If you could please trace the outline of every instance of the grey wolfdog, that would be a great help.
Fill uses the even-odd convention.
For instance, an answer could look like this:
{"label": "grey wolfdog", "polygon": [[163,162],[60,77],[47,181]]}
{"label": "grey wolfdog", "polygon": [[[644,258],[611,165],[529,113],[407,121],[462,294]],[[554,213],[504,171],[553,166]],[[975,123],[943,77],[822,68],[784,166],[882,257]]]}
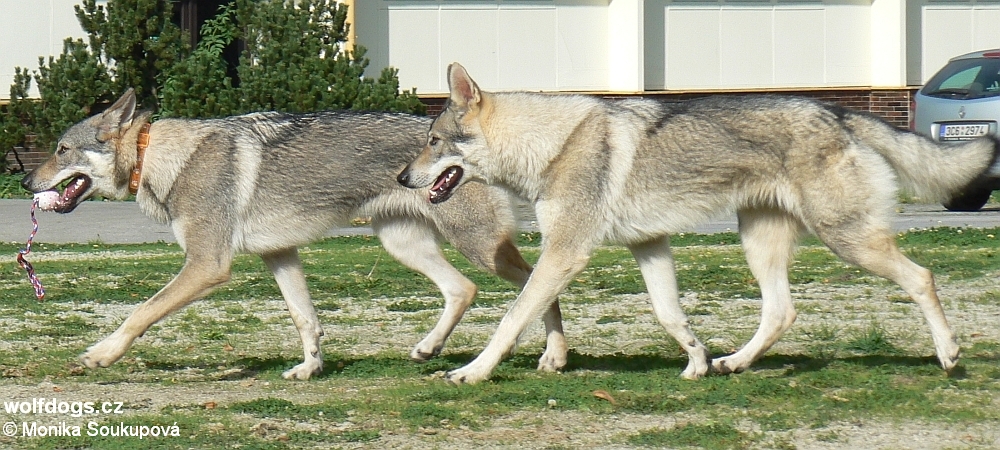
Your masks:
{"label": "grey wolfdog", "polygon": [[[898,182],[927,202],[942,201],[995,178],[999,141],[991,137],[946,146],[895,128],[876,117],[809,100],[776,96],[715,97],[674,104],[643,100],[608,101],[585,96],[482,92],[463,67],[453,63],[448,70],[450,98],[445,111],[432,123],[424,149],[396,179],[410,188],[429,188],[429,200],[441,203],[470,179],[503,187],[534,204],[542,237],[541,253],[534,272],[483,352],[469,364],[446,375],[453,383],[474,383],[487,378],[531,319],[540,314],[587,264],[593,249],[604,241],[626,245],[636,259],[650,294],[654,315],[690,356],[682,377],[694,380],[712,371],[722,374],[742,371],[771,347],[795,320],[787,272],[799,235],[810,231],[842,259],[898,283],[920,307],[929,325],[941,367],[949,371],[958,363],[959,347],[941,308],[931,273],[906,258],[897,248],[891,224]],[[762,291],[762,320],[752,339],[735,354],[711,360],[708,350],[694,335],[679,304],[674,264],[667,237],[719,214],[736,211],[745,258]]]}
{"label": "grey wolfdog", "polygon": [[[160,222],[168,222],[185,253],[185,262],[179,274],[155,295],[137,308],[113,334],[88,349],[80,358],[88,368],[106,367],[120,358],[151,325],[229,280],[232,257],[240,252],[260,255],[276,280],[304,346],[304,362],[282,374],[286,379],[307,379],[323,370],[320,338],[323,333],[311,301],[296,247],[324,236],[333,226],[345,224],[358,215],[370,215],[373,229],[388,252],[405,265],[429,277],[445,295],[444,313],[434,328],[413,350],[410,357],[423,361],[437,355],[476,294],[476,286],[447,262],[438,246],[441,238],[448,241],[474,264],[523,287],[532,271],[511,241],[515,223],[509,194],[484,185],[474,186],[453,205],[432,205],[420,194],[397,185],[393,177],[421,148],[430,119],[395,113],[325,112],[299,115],[262,113],[212,120],[162,119],[149,126],[148,147],[142,159],[136,200],[143,212]],[[23,186],[34,193],[50,190],[69,180],[68,185],[53,203],[56,212],[71,212],[81,201],[95,194],[118,199],[127,197],[131,171],[137,167],[137,139],[150,114],[136,111],[135,97],[131,89],[106,111],[74,125],[61,137],[55,154],[23,179]],[[565,364],[566,350],[557,305],[545,316],[551,344],[546,361],[553,371]]]}

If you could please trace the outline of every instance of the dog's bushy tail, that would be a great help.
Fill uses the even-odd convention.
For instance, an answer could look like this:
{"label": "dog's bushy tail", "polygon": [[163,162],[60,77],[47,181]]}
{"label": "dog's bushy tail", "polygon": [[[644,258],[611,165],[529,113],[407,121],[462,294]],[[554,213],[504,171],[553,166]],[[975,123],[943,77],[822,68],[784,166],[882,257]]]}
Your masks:
{"label": "dog's bushy tail", "polygon": [[1000,141],[991,135],[973,140],[950,143],[936,142],[925,136],[896,128],[877,117],[864,114],[852,113],[844,117],[845,124],[857,140],[879,153],[896,171],[902,188],[927,202],[944,202],[960,193],[966,192],[992,184],[1000,177]]}

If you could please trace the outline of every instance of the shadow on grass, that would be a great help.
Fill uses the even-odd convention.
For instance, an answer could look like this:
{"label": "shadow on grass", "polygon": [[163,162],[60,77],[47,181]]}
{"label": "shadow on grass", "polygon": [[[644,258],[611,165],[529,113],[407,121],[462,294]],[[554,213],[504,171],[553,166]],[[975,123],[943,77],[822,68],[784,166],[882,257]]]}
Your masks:
{"label": "shadow on grass", "polygon": [[[475,355],[468,353],[461,353],[440,357],[426,363],[418,363],[404,357],[384,356],[370,356],[354,358],[345,358],[340,355],[325,355],[322,373],[314,375],[313,379],[321,379],[340,376],[359,377],[371,377],[388,376],[411,377],[427,376],[439,371],[457,368],[471,360]],[[146,369],[168,372],[181,371],[195,369],[203,371],[209,376],[214,372],[227,372],[218,379],[235,380],[271,375],[279,377],[285,371],[294,367],[302,362],[302,358],[279,356],[265,358],[259,357],[243,357],[226,364],[224,369],[220,371],[218,362],[189,359],[158,360],[150,358],[144,360]]]}
{"label": "shadow on grass", "polygon": [[[427,362],[415,362],[403,356],[374,356],[347,358],[340,355],[328,355],[324,360],[324,370],[315,379],[334,377],[424,377],[456,369],[470,363],[478,354],[469,352],[446,353]],[[749,370],[783,370],[788,377],[824,370],[834,363],[862,366],[867,368],[886,367],[890,368],[938,367],[938,359],[932,356],[869,355],[828,358],[819,358],[804,354],[782,355],[767,355],[754,363]],[[570,351],[564,372],[585,371],[603,371],[623,373],[640,373],[662,371],[676,371],[678,375],[687,366],[687,357],[667,357],[649,354],[632,355],[620,354],[591,355]],[[278,375],[302,362],[299,358],[277,356],[268,358],[252,357],[240,358],[228,366],[239,371],[226,374],[222,379],[232,380],[256,377],[268,373]],[[516,354],[502,362],[492,378],[497,381],[517,377],[516,373],[534,372],[541,354]],[[162,361],[146,360],[146,368],[165,371],[179,371],[193,368],[211,372],[218,370],[216,363],[195,360],[183,361]],[[959,365],[948,374],[952,378],[965,378],[967,369]]]}
{"label": "shadow on grass", "polygon": [[[935,356],[867,355],[826,358],[819,358],[806,354],[778,355],[767,355],[753,363],[749,370],[785,369],[788,376],[824,370],[834,363],[839,363],[869,368],[884,367],[912,368],[923,367],[940,369],[938,360]],[[663,370],[677,370],[679,374],[686,366],[688,362],[687,358],[665,357],[658,355],[626,355],[622,354],[600,355],[588,355],[570,351],[565,371],[586,370],[598,370],[620,372],[647,372]],[[963,366],[958,366],[948,374],[953,378],[963,378],[966,372]],[[717,357],[725,355],[713,355]]]}
{"label": "shadow on grass", "polygon": [[213,372],[227,371],[224,375],[216,378],[224,380],[236,380],[255,377],[262,373],[271,372],[280,373],[293,367],[302,361],[297,359],[277,356],[270,358],[247,357],[238,359],[231,363],[226,364],[221,371],[217,362],[190,359],[182,360],[160,360],[144,359],[145,367],[151,370],[158,370],[168,372],[195,369],[204,371],[209,375]]}
{"label": "shadow on grass", "polygon": [[[794,355],[780,355],[766,356],[752,364],[750,370],[758,369],[786,369],[786,375],[794,375],[824,370],[834,363],[840,363],[868,368],[886,367],[891,368],[901,368],[932,367],[940,369],[938,359],[933,356],[875,355],[864,355],[827,358],[818,358],[808,355],[796,354]],[[965,367],[958,366],[949,373],[949,377],[965,377]]]}
{"label": "shadow on grass", "polygon": [[570,350],[565,371],[586,370],[597,370],[627,372],[644,372],[667,369],[683,370],[687,363],[687,358],[668,358],[658,355],[628,355],[619,353],[607,355],[597,355],[581,354]]}

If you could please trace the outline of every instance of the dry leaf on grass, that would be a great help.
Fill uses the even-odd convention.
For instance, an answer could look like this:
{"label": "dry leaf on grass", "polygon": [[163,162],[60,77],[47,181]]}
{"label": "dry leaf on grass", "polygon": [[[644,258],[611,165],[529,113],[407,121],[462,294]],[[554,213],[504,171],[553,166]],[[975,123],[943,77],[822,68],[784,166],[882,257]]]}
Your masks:
{"label": "dry leaf on grass", "polygon": [[596,390],[591,394],[595,397],[606,400],[613,405],[617,405],[616,401],[607,391],[603,390]]}

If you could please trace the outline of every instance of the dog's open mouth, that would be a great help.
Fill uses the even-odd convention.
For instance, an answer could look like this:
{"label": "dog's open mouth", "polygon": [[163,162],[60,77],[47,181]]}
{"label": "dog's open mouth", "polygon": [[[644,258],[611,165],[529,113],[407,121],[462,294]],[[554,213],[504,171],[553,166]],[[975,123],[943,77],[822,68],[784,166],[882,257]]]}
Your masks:
{"label": "dog's open mouth", "polygon": [[83,195],[87,192],[91,184],[90,178],[83,175],[77,175],[68,182],[61,194],[56,189],[35,193],[35,198],[39,200],[39,208],[47,211],[49,210],[61,213],[68,213],[75,209],[83,199]]}
{"label": "dog's open mouth", "polygon": [[454,190],[458,185],[463,175],[463,168],[456,166],[451,166],[440,175],[430,189],[429,200],[432,204],[437,204],[445,201],[453,194]]}

